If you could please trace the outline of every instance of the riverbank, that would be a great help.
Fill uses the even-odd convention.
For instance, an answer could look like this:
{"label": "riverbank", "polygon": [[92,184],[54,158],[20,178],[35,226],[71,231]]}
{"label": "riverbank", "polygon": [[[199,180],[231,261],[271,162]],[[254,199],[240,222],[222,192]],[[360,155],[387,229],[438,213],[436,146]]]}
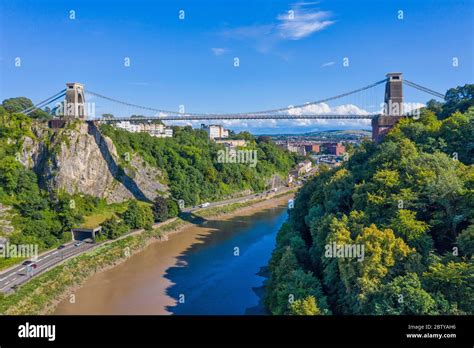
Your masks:
{"label": "riverbank", "polygon": [[[92,251],[69,260],[55,268],[40,275],[24,285],[14,293],[0,298],[0,312],[4,314],[45,314],[52,313],[59,302],[68,297],[93,275],[117,266],[125,261],[131,256],[143,250],[150,244],[156,242],[165,242],[169,235],[181,232],[187,226],[191,226],[191,222],[182,219],[178,219],[152,231],[148,231],[128,236],[121,240],[112,241]],[[215,220],[228,218],[235,215],[259,211],[285,202],[293,193],[289,192],[267,199],[261,199],[203,210],[195,213],[193,217],[204,220],[211,219]]]}

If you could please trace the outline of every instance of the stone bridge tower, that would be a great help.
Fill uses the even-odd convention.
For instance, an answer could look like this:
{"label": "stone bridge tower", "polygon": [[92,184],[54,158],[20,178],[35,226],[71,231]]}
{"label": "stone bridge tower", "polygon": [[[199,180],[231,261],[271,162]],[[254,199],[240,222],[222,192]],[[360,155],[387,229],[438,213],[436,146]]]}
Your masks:
{"label": "stone bridge tower", "polygon": [[403,88],[402,73],[388,73],[386,82],[383,114],[372,119],[372,139],[378,144],[386,134],[400,119],[404,117],[403,102]]}
{"label": "stone bridge tower", "polygon": [[67,118],[79,118],[83,120],[87,119],[87,114],[85,98],[84,85],[79,83],[73,82],[75,83],[67,83],[64,110],[64,116]]}

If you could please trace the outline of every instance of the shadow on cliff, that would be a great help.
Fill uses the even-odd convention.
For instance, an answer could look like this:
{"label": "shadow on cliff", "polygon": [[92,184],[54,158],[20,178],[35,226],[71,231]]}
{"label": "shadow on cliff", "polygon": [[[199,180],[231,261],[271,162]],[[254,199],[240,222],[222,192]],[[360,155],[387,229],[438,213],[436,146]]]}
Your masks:
{"label": "shadow on cliff", "polygon": [[143,201],[151,202],[132,178],[126,174],[124,170],[116,163],[109,149],[106,141],[104,137],[94,122],[88,122],[88,131],[89,135],[92,135],[107,165],[112,176],[117,180],[124,185],[127,190],[132,193],[135,199]]}

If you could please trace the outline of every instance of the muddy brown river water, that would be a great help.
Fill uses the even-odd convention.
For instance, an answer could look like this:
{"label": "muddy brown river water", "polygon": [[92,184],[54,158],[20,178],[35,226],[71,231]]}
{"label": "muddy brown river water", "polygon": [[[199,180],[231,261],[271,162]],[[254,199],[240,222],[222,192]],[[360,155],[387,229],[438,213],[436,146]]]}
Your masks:
{"label": "muddy brown river water", "polygon": [[88,279],[84,285],[74,292],[75,302],[71,304],[70,295],[58,305],[54,314],[241,314],[265,314],[265,310],[259,300],[258,294],[265,278],[258,274],[267,265],[274,247],[277,232],[287,217],[286,201],[280,199],[277,205],[266,204],[262,207],[249,209],[229,218],[221,219],[210,219],[202,225],[187,226],[181,232],[170,235],[168,241],[151,244],[141,252],[132,256],[125,262],[113,268],[97,274]]}

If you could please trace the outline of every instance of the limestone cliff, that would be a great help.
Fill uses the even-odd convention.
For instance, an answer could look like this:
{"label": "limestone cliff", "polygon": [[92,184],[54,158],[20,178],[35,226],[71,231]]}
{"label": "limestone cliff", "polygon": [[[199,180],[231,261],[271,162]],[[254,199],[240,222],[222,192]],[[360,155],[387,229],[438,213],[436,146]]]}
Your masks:
{"label": "limestone cliff", "polygon": [[119,158],[116,148],[111,139],[101,134],[95,123],[73,122],[68,124],[63,128],[52,130],[47,128],[43,125],[36,125],[32,131],[36,136],[35,140],[29,137],[24,138],[20,159],[24,165],[34,170],[39,176],[43,186],[51,190],[63,190],[69,193],[82,193],[106,199],[110,203],[120,202],[132,198],[144,200],[153,200],[157,194],[167,192],[168,188],[162,182],[162,173],[157,169],[148,165],[136,154],[132,154],[128,163]]}

